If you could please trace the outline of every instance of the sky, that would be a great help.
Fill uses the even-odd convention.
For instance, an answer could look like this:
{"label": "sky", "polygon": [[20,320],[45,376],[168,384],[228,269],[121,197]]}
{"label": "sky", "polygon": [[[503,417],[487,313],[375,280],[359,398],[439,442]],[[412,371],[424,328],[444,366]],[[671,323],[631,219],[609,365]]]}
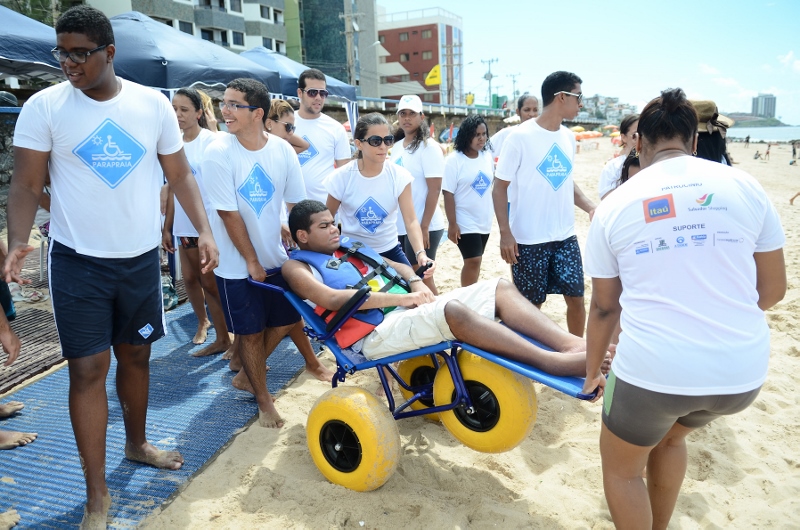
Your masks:
{"label": "sky", "polygon": [[639,111],[663,89],[681,87],[691,99],[710,99],[716,102],[720,112],[751,112],[751,99],[759,93],[770,93],[776,96],[776,115],[786,124],[800,125],[800,0],[702,0],[640,1],[566,0],[551,1],[499,0],[376,0],[389,13],[436,7],[441,7],[462,17],[464,37],[465,92],[474,92],[478,104],[488,101],[488,82],[482,79],[488,68],[481,60],[498,59],[492,66],[492,92],[510,96],[512,92],[512,75],[516,73],[516,90],[540,95],[542,81],[549,73],[559,70],[572,71],[581,77],[583,94],[619,97],[621,101],[637,105]]}

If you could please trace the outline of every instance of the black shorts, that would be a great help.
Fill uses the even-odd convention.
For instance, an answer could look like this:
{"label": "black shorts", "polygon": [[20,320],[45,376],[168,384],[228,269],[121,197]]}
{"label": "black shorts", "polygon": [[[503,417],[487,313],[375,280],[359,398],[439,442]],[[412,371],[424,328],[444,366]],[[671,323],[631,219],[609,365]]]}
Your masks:
{"label": "black shorts", "polygon": [[[429,231],[430,244],[430,248],[425,249],[427,255],[431,260],[435,260],[438,247],[445,233],[444,228],[439,230]],[[407,235],[400,235],[398,237],[401,247],[410,263],[416,268],[417,261],[414,250]]]}
{"label": "black shorts", "polygon": [[101,258],[83,255],[57,241],[53,241],[49,253],[49,279],[55,322],[62,348],[62,355],[66,358],[78,358],[93,355],[104,351],[117,344],[143,345],[152,343],[165,335],[165,327],[162,294],[159,249],[155,248],[139,256],[128,258]]}
{"label": "black shorts", "polygon": [[489,234],[470,233],[468,234],[461,234],[457,245],[464,260],[482,256],[489,238]]}
{"label": "black shorts", "polygon": [[[300,320],[300,315],[282,293],[269,289],[262,288],[252,284],[246,279],[225,279],[215,275],[226,323],[229,331],[238,335],[247,335],[259,333],[268,327],[273,328],[294,324]],[[268,277],[265,282],[288,289],[287,285],[279,273]]]}
{"label": "black shorts", "polygon": [[754,402],[760,391],[760,387],[754,390],[738,394],[703,396],[689,396],[661,393],[648,390],[630,384],[616,377],[612,369],[605,388],[602,416],[602,421],[613,434],[631,444],[644,447],[657,445],[676,422],[688,428],[699,428],[722,416],[738,413]]}
{"label": "black shorts", "polygon": [[518,245],[519,252],[518,263],[511,266],[514,283],[520,292],[532,303],[539,305],[545,302],[547,294],[561,294],[572,297],[584,297],[584,278],[581,255],[576,235],[564,240],[532,245]]}

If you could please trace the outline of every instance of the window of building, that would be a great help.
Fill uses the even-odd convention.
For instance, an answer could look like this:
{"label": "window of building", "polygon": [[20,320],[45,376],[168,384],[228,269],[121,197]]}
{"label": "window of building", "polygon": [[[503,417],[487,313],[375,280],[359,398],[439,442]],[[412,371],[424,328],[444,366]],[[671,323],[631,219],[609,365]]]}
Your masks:
{"label": "window of building", "polygon": [[232,33],[233,35],[232,40],[234,45],[240,46],[244,46],[244,34],[240,32],[234,31]]}
{"label": "window of building", "polygon": [[425,60],[431,60],[432,58],[432,51],[423,51],[422,54],[422,59]]}
{"label": "window of building", "polygon": [[260,14],[261,18],[269,20],[273,19],[272,18],[270,14],[270,10],[269,6],[260,5]]}
{"label": "window of building", "polygon": [[262,37],[262,43],[263,47],[264,47],[271,50],[273,49],[273,39],[271,38],[266,37]]}
{"label": "window of building", "polygon": [[194,35],[193,34],[193,25],[191,22],[179,21],[179,30],[185,33]]}
{"label": "window of building", "polygon": [[214,38],[213,31],[208,29],[201,29],[201,37],[203,40],[212,41],[213,43]]}
{"label": "window of building", "polygon": [[412,35],[414,35],[418,34],[418,31],[414,30],[413,32],[412,30]]}
{"label": "window of building", "polygon": [[221,46],[229,47],[228,35],[228,31],[226,30],[221,30],[220,33],[221,40],[218,44],[223,45]]}
{"label": "window of building", "polygon": [[419,73],[417,72],[416,71],[413,75],[415,76],[413,77],[419,77]]}
{"label": "window of building", "polygon": [[421,34],[421,38],[426,39],[431,38],[432,36],[432,32],[429,28],[428,30],[423,30]]}
{"label": "window of building", "polygon": [[286,55],[286,49],[285,42],[277,40],[275,42],[275,51],[282,54]]}
{"label": "window of building", "polygon": [[154,20],[162,23],[169,26],[173,26],[173,21],[168,19],[163,19],[155,17],[152,17],[153,19]]}
{"label": "window of building", "polygon": [[284,19],[283,12],[279,10],[273,9],[273,19],[274,23],[279,24],[284,24]]}
{"label": "window of building", "polygon": [[409,37],[409,36],[408,32],[403,32],[399,34],[399,40],[402,41],[408,41]]}
{"label": "window of building", "polygon": [[429,93],[424,93],[422,97],[422,100],[428,102],[433,102],[434,100],[435,94],[433,93],[427,92]]}
{"label": "window of building", "polygon": [[410,81],[410,77],[408,74],[404,74],[398,77],[401,82],[406,82]]}
{"label": "window of building", "polygon": [[379,37],[379,41],[381,44],[385,44],[385,35],[380,35]]}
{"label": "window of building", "polygon": [[399,62],[408,62],[409,60],[409,54],[407,53],[401,53],[400,55]]}
{"label": "window of building", "polygon": [[419,55],[419,52],[415,51],[414,53],[413,51],[413,55]]}
{"label": "window of building", "polygon": [[241,0],[230,0],[230,9],[231,11],[241,13],[242,11]]}

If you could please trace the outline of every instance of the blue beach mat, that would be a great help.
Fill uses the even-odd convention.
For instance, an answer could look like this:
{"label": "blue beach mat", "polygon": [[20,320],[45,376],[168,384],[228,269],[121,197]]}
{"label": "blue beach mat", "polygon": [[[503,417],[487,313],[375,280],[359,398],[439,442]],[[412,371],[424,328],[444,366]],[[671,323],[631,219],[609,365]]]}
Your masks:
{"label": "blue beach mat", "polygon": [[[179,450],[186,461],[180,471],[167,471],[127,461],[124,457],[125,432],[121,412],[114,385],[116,366],[113,356],[107,383],[109,403],[106,468],[108,486],[113,500],[110,512],[109,526],[118,528],[135,526],[170,497],[232,438],[235,432],[248,424],[258,411],[252,395],[231,388],[233,374],[219,355],[199,358],[191,357],[190,352],[203,347],[191,344],[197,321],[188,303],[167,314],[168,335],[152,346],[150,393],[147,423],[148,440],[160,449]],[[69,418],[68,401],[68,369],[61,369],[3,399],[25,402],[25,409],[15,416],[0,422],[0,429],[39,433],[38,440],[27,446],[0,452],[0,513],[14,507],[22,517],[19,528],[53,528],[76,527],[82,518],[85,499],[85,487]],[[279,391],[304,367],[304,360],[287,337],[269,357],[268,387],[271,393]],[[210,330],[208,341],[214,341],[214,332]]]}

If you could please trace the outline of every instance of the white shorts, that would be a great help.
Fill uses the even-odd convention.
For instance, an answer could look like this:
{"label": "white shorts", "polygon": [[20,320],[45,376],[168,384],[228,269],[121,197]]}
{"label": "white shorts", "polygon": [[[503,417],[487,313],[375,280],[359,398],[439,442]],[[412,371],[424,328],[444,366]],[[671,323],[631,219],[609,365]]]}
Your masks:
{"label": "white shorts", "polygon": [[398,308],[386,315],[383,322],[364,338],[362,353],[369,359],[377,359],[433,345],[441,342],[455,339],[446,321],[445,314],[445,307],[450,300],[457,300],[485,318],[495,319],[495,299],[498,279],[479,282],[470,286],[460,288],[439,296],[433,302],[413,308]]}

